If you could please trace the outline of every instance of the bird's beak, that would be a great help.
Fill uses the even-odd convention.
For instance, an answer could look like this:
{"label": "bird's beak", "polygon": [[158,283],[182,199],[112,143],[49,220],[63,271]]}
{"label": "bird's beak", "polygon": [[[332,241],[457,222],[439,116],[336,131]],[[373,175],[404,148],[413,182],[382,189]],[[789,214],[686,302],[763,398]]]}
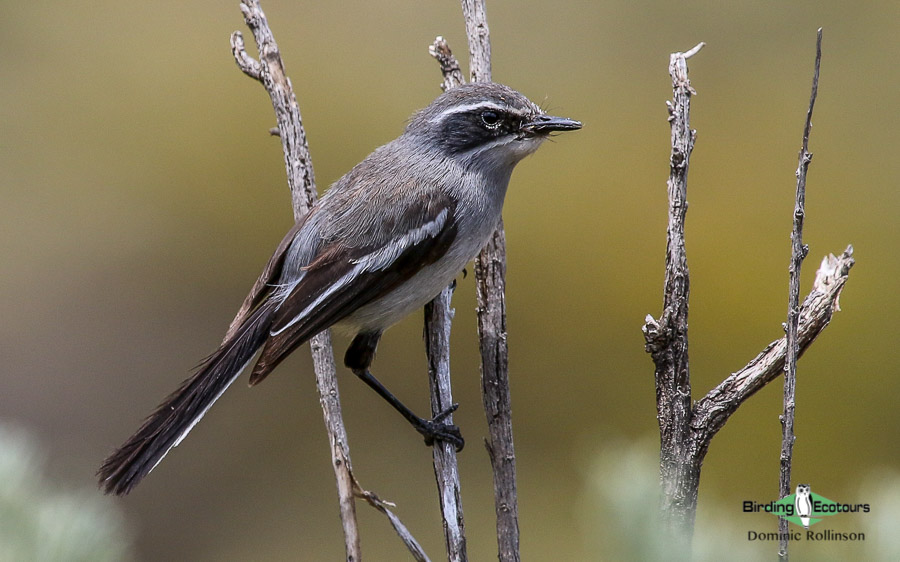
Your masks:
{"label": "bird's beak", "polygon": [[571,119],[546,115],[537,115],[530,120],[522,124],[522,131],[532,135],[543,134],[548,134],[555,131],[568,131],[582,129],[582,123]]}

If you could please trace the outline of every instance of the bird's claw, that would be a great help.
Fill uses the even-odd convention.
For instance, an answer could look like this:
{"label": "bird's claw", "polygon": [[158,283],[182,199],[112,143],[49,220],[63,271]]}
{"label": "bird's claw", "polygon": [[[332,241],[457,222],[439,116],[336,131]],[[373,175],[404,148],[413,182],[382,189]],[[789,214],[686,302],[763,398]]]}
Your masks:
{"label": "bird's claw", "polygon": [[460,452],[463,448],[465,443],[458,426],[450,423],[444,423],[444,420],[452,414],[458,408],[458,404],[454,404],[438,414],[431,420],[421,420],[421,424],[415,429],[424,436],[424,441],[427,446],[433,446],[435,441],[443,441],[452,445],[455,447],[456,452]]}

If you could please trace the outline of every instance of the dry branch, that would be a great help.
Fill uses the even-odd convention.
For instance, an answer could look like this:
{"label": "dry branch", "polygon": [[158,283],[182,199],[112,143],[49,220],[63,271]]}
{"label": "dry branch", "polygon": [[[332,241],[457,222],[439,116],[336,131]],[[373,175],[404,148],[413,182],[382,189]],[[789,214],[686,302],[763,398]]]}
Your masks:
{"label": "dry branch", "polygon": [[[785,337],[770,343],[763,351],[743,368],[729,376],[699,401],[694,407],[691,426],[696,444],[708,443],[740,405],[764,386],[784,373],[787,345]],[[834,312],[840,310],[839,298],[854,263],[852,245],[839,256],[830,255],[825,257],[817,271],[812,290],[805,298],[798,315],[798,357],[802,355],[830,322]]]}
{"label": "dry branch", "polygon": [[694,510],[690,506],[697,500],[690,498],[690,489],[696,488],[692,474],[684,472],[684,460],[691,413],[691,395],[688,356],[688,314],[689,278],[684,237],[684,226],[687,209],[687,176],[696,133],[690,129],[689,113],[691,95],[696,93],[690,85],[686,60],[705,45],[701,43],[686,53],[674,53],[670,56],[669,71],[672,80],[674,95],[673,101],[667,103],[671,133],[670,174],[667,184],[669,212],[663,310],[659,323],[648,316],[644,329],[647,351],[651,353],[655,366],[655,372],[658,418],[661,440],[660,469],[664,501],[663,509],[669,532],[673,537],[685,537],[684,531],[693,525]]}
{"label": "dry branch", "polygon": [[[454,287],[452,283],[425,307],[425,323],[424,328],[428,365],[432,415],[437,416],[444,412],[453,404],[450,375],[450,331],[454,312],[450,306]],[[446,549],[449,562],[465,562],[467,558],[465,530],[461,499],[456,447],[449,443],[438,440],[433,447],[433,463],[439,494]],[[464,82],[459,66],[448,45],[442,37],[437,37],[428,52],[439,62],[443,77],[441,88],[446,91]],[[452,424],[452,414],[446,421]]]}
{"label": "dry branch", "polygon": [[[807,172],[812,155],[808,150],[812,116],[817,94],[821,55],[822,28],[817,31],[816,55],[811,95],[805,122],[798,167],[796,172],[797,182],[791,241],[792,250],[789,271],[789,303],[786,328],[786,340],[787,350],[783,398],[783,412],[781,416],[782,432],[779,479],[779,499],[790,495],[792,459],[795,437],[794,428],[795,406],[796,366],[798,352],[799,290],[801,265],[808,252],[808,247],[802,243],[802,235],[805,212],[805,196]],[[784,560],[788,560],[788,539],[782,538],[779,541],[779,556]],[[779,518],[779,532],[781,537],[786,537],[788,532],[788,521],[784,518]]]}
{"label": "dry branch", "polygon": [[[657,403],[661,440],[660,469],[662,492],[662,512],[666,530],[676,549],[673,555],[686,555],[687,550],[677,550],[689,546],[695,518],[701,466],[713,437],[743,402],[764,386],[785,372],[787,337],[772,343],[744,368],[728,377],[692,407],[687,348],[687,321],[689,281],[684,242],[684,222],[687,206],[686,189],[689,158],[696,136],[689,126],[690,96],[695,93],[687,78],[686,59],[703,47],[702,43],[689,52],[672,54],[669,68],[673,83],[674,101],[668,104],[672,132],[672,147],[669,184],[669,211],[664,308],[659,321],[648,315],[643,328],[647,349],[656,365]],[[835,310],[839,310],[838,299],[853,263],[851,246],[842,255],[826,257],[817,273],[813,289],[798,309],[797,350],[801,355],[828,324]]]}
{"label": "dry branch", "polygon": [[[486,444],[493,470],[499,561],[519,561],[519,538],[515,456],[512,429],[509,383],[505,296],[506,252],[502,219],[491,239],[475,260],[478,329],[482,362],[482,384],[483,402],[488,423],[490,436]],[[491,47],[484,0],[461,0],[466,26],[470,58],[470,80],[477,82],[491,82]]]}
{"label": "dry branch", "polygon": [[491,53],[490,34],[487,22],[485,0],[460,0],[466,25],[466,33],[468,41],[469,55],[470,82],[491,82]]}
{"label": "dry branch", "polygon": [[464,83],[465,81],[458,62],[445,39],[441,36],[438,36],[429,48],[429,54],[436,59],[439,64],[443,79],[441,85],[442,91],[446,91]]}
{"label": "dry branch", "polygon": [[412,555],[417,562],[431,562],[427,556],[422,548],[403,523],[389,508],[395,505],[380,499],[376,494],[362,489],[354,478],[353,482],[354,486],[354,493],[359,497],[365,500],[368,504],[387,517],[393,528]]}
{"label": "dry branch", "polygon": [[[316,201],[317,193],[312,163],[298,104],[289,79],[286,74],[279,50],[264,13],[257,0],[242,0],[240,7],[247,25],[253,33],[260,59],[255,61],[246,51],[242,34],[236,30],[231,37],[232,50],[236,63],[243,72],[263,85],[270,97],[277,118],[277,132],[282,144],[295,221],[299,221]],[[395,530],[417,560],[427,560],[421,548],[405,527],[377,496],[361,488],[352,472],[348,440],[342,417],[330,331],[326,330],[310,340],[317,388],[331,447],[332,463],[336,478],[347,559],[352,562],[362,560],[354,496],[362,497],[387,516]],[[238,317],[245,311],[242,307]]]}
{"label": "dry branch", "polygon": [[[432,412],[436,416],[446,411],[453,404],[450,383],[450,329],[454,312],[450,305],[453,289],[450,285],[425,307],[425,337],[427,353]],[[465,562],[467,558],[465,531],[460,490],[460,483],[456,450],[453,444],[443,441],[437,441],[433,447],[433,460],[435,476],[439,494],[446,549],[449,562]],[[448,423],[452,423],[452,414],[447,419]]]}

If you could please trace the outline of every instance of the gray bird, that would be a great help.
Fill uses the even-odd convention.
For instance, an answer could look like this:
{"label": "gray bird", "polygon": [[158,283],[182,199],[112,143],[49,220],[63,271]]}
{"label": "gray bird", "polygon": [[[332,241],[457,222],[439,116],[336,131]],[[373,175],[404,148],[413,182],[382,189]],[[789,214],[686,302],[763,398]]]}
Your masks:
{"label": "gray bird", "polygon": [[457,427],[443,422],[443,414],[430,421],[416,416],[368,372],[382,332],[435,297],[478,253],[498,225],[510,176],[517,163],[536,150],[551,132],[580,129],[582,123],[569,119],[549,116],[520,93],[497,83],[474,83],[454,88],[435,99],[430,105],[412,116],[402,136],[379,148],[340,179],[285,236],[251,290],[220,347],[200,364],[196,372],[160,405],[129,440],[105,460],[98,472],[101,489],[120,496],[132,490],[187,434],[259,352],[250,375],[250,385],[258,384],[290,353],[318,333],[334,325],[356,335],[345,355],[345,365],[397,409],[430,444],[441,439],[461,449],[464,442]]}

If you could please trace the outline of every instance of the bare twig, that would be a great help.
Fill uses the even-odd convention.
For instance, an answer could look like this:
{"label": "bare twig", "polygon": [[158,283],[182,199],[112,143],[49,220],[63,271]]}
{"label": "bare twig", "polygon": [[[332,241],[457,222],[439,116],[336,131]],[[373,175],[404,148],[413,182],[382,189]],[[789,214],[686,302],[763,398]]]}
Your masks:
{"label": "bare twig", "polygon": [[[793,228],[791,236],[792,247],[789,271],[789,305],[786,329],[787,349],[784,388],[783,411],[781,419],[783,433],[780,458],[779,487],[779,499],[790,494],[793,447],[795,439],[794,428],[796,372],[796,364],[798,352],[799,290],[801,265],[808,252],[808,247],[802,243],[802,234],[805,215],[805,192],[808,167],[812,157],[808,150],[812,116],[817,94],[821,55],[822,28],[817,31],[816,53],[812,89],[804,127],[798,167],[796,173],[797,181],[795,205],[793,216]],[[781,538],[779,542],[779,556],[784,560],[788,559],[788,538]],[[784,518],[779,518],[779,532],[781,537],[787,537],[788,521]]]}
{"label": "bare twig", "polygon": [[[279,50],[258,0],[242,0],[240,7],[247,25],[253,33],[259,54],[259,61],[255,60],[246,52],[242,34],[236,30],[231,37],[232,50],[239,68],[247,75],[262,83],[269,95],[277,118],[277,134],[282,142],[288,183],[291,193],[295,221],[299,221],[316,201],[317,193],[312,163],[298,104],[289,79],[286,74]],[[330,331],[326,330],[310,340],[317,388],[331,447],[332,462],[337,484],[347,560],[358,561],[362,558],[354,496],[358,495],[387,515],[395,529],[417,560],[427,560],[420,547],[395,515],[372,500],[377,496],[361,488],[353,475],[348,440],[342,417]]]}
{"label": "bare twig", "polygon": [[[742,403],[770,382],[783,374],[787,347],[786,336],[770,343],[761,353],[740,370],[732,374],[713,389],[694,406],[691,425],[694,435],[693,440],[699,445],[710,441]],[[839,256],[829,255],[824,258],[817,272],[812,290],[805,298],[798,315],[798,357],[802,355],[829,323],[834,312],[840,310],[839,298],[854,263],[852,245]]]}
{"label": "bare twig", "polygon": [[[450,382],[450,333],[451,323],[454,312],[450,305],[453,289],[452,284],[425,306],[425,337],[429,368],[432,413],[436,416],[450,408],[453,403]],[[465,531],[460,490],[460,483],[456,451],[452,444],[439,440],[433,447],[433,459],[435,475],[439,493],[446,548],[449,562],[465,562],[467,558]],[[448,417],[447,422],[452,424],[452,417]]]}
{"label": "bare twig", "polygon": [[661,438],[660,470],[663,489],[663,508],[670,535],[674,538],[690,537],[683,531],[693,526],[693,511],[684,512],[677,507],[690,502],[691,498],[683,496],[690,488],[683,480],[694,476],[682,473],[684,452],[691,414],[691,392],[688,359],[688,316],[689,278],[684,237],[684,225],[687,208],[687,176],[696,133],[690,129],[689,115],[691,95],[696,93],[690,85],[686,59],[700,50],[705,44],[701,43],[686,53],[674,53],[670,56],[669,71],[672,80],[674,95],[673,102],[667,102],[671,132],[670,174],[668,182],[669,215],[663,312],[658,323],[649,317],[644,329],[647,346],[655,364],[658,418]]}
{"label": "bare twig", "polygon": [[477,315],[482,359],[482,386],[483,402],[489,428],[489,440],[484,441],[492,464],[497,525],[498,553],[499,561],[519,561],[519,540],[516,465],[511,416],[511,402],[509,381],[505,297],[505,235],[501,222],[488,244],[475,260],[476,291],[478,303]]}
{"label": "bare twig", "polygon": [[[232,35],[232,48],[238,66],[249,76],[260,81],[268,92],[276,113],[278,129],[282,144],[295,221],[299,221],[309,210],[317,196],[314,173],[299,108],[290,81],[285,72],[278,48],[264,13],[257,0],[242,0],[241,9],[246,23],[253,33],[259,51],[259,62],[245,52],[242,34],[236,30]],[[347,559],[357,561],[361,559],[360,541],[355,507],[352,468],[347,437],[342,417],[330,331],[326,331],[311,339],[310,343],[319,397],[331,446],[332,462],[337,484]]]}
{"label": "bare twig", "polygon": [[[512,430],[509,384],[505,297],[505,274],[506,262],[505,235],[502,220],[489,242],[475,260],[476,291],[478,304],[478,324],[482,364],[483,403],[489,426],[490,438],[486,444],[493,468],[499,559],[503,562],[519,560],[519,539],[515,455]],[[466,26],[470,57],[470,78],[476,82],[491,82],[491,47],[484,0],[461,0]]]}
{"label": "bare twig", "polygon": [[442,73],[443,79],[441,86],[442,92],[465,83],[458,61],[452,53],[448,44],[442,36],[438,36],[429,48],[429,54],[438,61]]}
{"label": "bare twig", "polygon": [[469,49],[470,82],[491,82],[491,52],[490,35],[486,15],[485,0],[460,0],[466,25],[466,31]]}
{"label": "bare twig", "polygon": [[382,500],[374,493],[362,489],[354,477],[353,482],[355,496],[363,499],[371,506],[386,516],[394,529],[414,558],[418,562],[431,562],[420,545],[402,522],[389,508],[395,507],[393,503]]}
{"label": "bare twig", "polygon": [[[425,307],[425,322],[424,329],[428,362],[432,412],[433,416],[438,416],[453,404],[450,376],[450,334],[453,312],[451,305],[453,283]],[[450,562],[463,562],[467,561],[466,540],[460,490],[460,483],[455,446],[438,440],[433,447],[433,461],[436,481],[438,487],[447,555]],[[438,36],[429,49],[429,53],[439,62],[444,79],[441,85],[442,90],[446,91],[464,82],[458,63],[445,40]],[[451,416],[447,422],[452,423]]]}
{"label": "bare twig", "polygon": [[283,145],[288,182],[291,193],[295,219],[302,218],[316,200],[317,194],[313,168],[310,158],[307,140],[298,105],[290,81],[285,72],[279,49],[262,10],[257,0],[242,0],[240,7],[247,25],[253,33],[259,52],[259,62],[245,52],[242,34],[238,30],[232,34],[232,48],[237,64],[243,72],[262,83],[270,97],[276,113],[278,130]]}

